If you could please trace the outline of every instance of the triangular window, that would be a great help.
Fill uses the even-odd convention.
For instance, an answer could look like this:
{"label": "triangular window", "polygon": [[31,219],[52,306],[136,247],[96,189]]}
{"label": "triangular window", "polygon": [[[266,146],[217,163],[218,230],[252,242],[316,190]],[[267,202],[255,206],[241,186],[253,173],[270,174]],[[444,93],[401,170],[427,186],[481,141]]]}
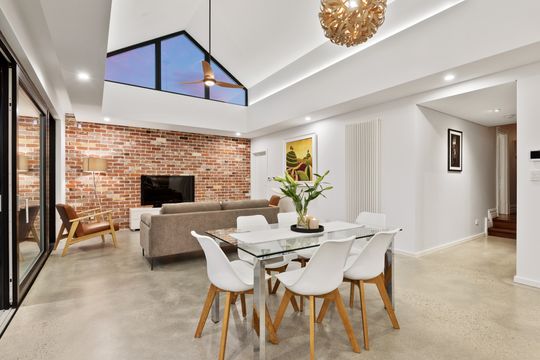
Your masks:
{"label": "triangular window", "polygon": [[208,87],[203,84],[183,84],[203,79],[203,73],[201,64],[203,60],[210,62],[217,81],[221,81],[241,85],[230,73],[213,58],[186,32],[182,32],[166,36],[112,52],[108,54],[106,65],[105,80],[123,84],[136,86],[224,102],[234,104],[247,106],[247,90],[243,88],[225,88],[216,86]]}

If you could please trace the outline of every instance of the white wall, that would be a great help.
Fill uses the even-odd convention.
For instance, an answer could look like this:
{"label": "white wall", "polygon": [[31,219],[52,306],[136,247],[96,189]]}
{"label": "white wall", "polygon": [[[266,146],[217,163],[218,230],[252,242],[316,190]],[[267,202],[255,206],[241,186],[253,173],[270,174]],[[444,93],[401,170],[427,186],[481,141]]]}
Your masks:
{"label": "white wall", "polygon": [[[258,138],[252,139],[252,152],[267,150],[269,177],[283,173],[283,140],[315,132],[318,136],[318,171],[331,170],[328,180],[335,188],[328,195],[328,199],[316,199],[309,212],[322,219],[346,219],[345,164],[345,127],[346,123],[367,121],[378,118],[382,120],[381,151],[381,211],[387,214],[387,221],[390,226],[401,226],[404,230],[396,240],[396,248],[401,251],[415,254],[483,232],[483,219],[488,208],[495,206],[495,130],[431,110],[421,109],[416,105],[421,98],[411,97],[344,115],[331,119],[298,127]],[[448,173],[446,160],[447,136],[448,127],[464,131],[464,171],[458,174]],[[479,226],[474,226],[474,219],[479,219]],[[252,184],[257,180],[252,178]]]}
{"label": "white wall", "polygon": [[[436,111],[420,107],[415,139],[418,153],[417,185],[420,190],[417,194],[417,252],[438,247],[483,233],[487,209],[494,207],[496,203],[495,151],[496,145],[495,128],[489,128]],[[447,172],[447,132],[449,128],[463,132],[463,172]]]}
{"label": "white wall", "polygon": [[540,215],[540,181],[530,181],[530,170],[536,168],[540,171],[540,165],[529,160],[531,150],[540,150],[540,103],[537,98],[540,93],[540,77],[531,77],[518,80],[517,93],[517,113],[518,117],[517,124],[518,149],[517,172],[517,204],[518,208],[517,227],[517,265],[515,281],[523,284],[540,287],[540,229],[539,225]]}

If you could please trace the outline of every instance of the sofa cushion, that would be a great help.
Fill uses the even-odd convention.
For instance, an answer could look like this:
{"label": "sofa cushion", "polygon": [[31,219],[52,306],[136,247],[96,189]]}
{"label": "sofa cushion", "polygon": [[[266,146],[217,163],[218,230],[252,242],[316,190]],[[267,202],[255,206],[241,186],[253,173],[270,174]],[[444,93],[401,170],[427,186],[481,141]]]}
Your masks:
{"label": "sofa cushion", "polygon": [[195,212],[216,211],[220,211],[221,207],[219,202],[184,202],[186,203],[163,204],[160,212],[162,214],[169,214],[188,213]]}
{"label": "sofa cushion", "polygon": [[245,200],[229,201],[225,201],[221,203],[221,209],[226,210],[242,209],[259,208],[268,207],[269,205],[269,201],[264,199],[260,200]]}

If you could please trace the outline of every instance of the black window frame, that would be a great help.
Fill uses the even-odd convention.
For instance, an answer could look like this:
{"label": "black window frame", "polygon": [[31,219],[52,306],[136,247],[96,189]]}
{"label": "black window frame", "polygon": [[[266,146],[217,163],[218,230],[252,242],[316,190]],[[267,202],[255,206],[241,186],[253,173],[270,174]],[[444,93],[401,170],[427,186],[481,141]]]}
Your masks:
{"label": "black window frame", "polygon": [[[154,45],[155,51],[155,87],[148,87],[132,84],[111,80],[103,79],[108,82],[141,88],[175,94],[185,96],[208,100],[239,106],[248,106],[248,89],[216,59],[208,53],[206,49],[199,44],[187,31],[184,30],[156,38],[132,45],[112,51],[107,53],[107,58],[150,45]],[[204,85],[204,97],[202,97],[165,90],[162,89],[161,82],[161,42],[184,34],[195,46],[203,52],[205,61],[209,63],[214,62],[235,82],[239,85],[243,86],[245,97],[243,105],[214,99],[210,98],[210,91],[208,86]]]}

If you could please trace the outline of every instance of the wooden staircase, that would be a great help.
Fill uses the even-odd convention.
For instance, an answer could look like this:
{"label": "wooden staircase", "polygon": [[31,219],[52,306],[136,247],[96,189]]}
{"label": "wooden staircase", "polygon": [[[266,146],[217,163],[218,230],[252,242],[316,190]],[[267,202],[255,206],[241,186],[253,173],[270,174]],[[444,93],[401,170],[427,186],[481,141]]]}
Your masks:
{"label": "wooden staircase", "polygon": [[500,215],[493,219],[493,227],[488,229],[488,235],[491,236],[503,237],[505,238],[516,239],[516,215],[514,214],[512,215]]}

